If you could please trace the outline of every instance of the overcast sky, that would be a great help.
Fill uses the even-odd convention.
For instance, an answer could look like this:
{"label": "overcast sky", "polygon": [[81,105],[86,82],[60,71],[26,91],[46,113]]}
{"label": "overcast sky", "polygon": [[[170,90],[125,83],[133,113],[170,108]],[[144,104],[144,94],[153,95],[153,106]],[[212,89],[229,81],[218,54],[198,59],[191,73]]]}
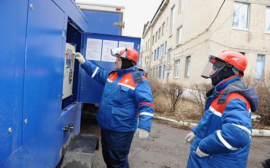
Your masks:
{"label": "overcast sky", "polygon": [[145,24],[152,19],[162,0],[76,0],[76,2],[90,3],[99,4],[105,4],[110,5],[123,6],[126,8],[125,13],[125,21],[124,36],[140,37],[142,36],[143,28],[144,24]]}

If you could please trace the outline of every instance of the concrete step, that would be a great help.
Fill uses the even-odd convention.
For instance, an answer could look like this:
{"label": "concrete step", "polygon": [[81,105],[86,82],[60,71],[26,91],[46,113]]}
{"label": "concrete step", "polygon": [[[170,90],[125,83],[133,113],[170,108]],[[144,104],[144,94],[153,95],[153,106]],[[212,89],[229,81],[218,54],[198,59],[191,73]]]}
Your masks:
{"label": "concrete step", "polygon": [[98,137],[97,137],[93,135],[81,134],[83,135],[78,135],[74,137],[67,150],[65,153],[64,158],[62,163],[61,168],[92,168],[94,152],[96,149],[97,151],[99,147],[98,144]]}

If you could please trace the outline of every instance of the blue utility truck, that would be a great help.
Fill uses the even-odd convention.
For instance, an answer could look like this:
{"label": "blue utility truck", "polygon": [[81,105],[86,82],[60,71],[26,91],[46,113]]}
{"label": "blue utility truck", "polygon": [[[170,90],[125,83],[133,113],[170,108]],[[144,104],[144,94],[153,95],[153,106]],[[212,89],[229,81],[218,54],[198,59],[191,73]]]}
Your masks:
{"label": "blue utility truck", "polygon": [[[109,56],[108,51],[111,47],[119,47],[123,46],[132,47],[139,51],[140,49],[140,38],[128,37],[121,36],[123,29],[123,20],[115,21],[116,18],[123,19],[117,6],[114,12],[96,11],[85,8],[86,4],[79,4],[80,9],[74,0],[0,0],[0,16],[1,20],[0,33],[0,69],[1,73],[0,92],[0,168],[29,168],[56,167],[63,157],[68,146],[72,141],[73,137],[80,133],[81,112],[83,103],[92,104],[99,103],[101,96],[103,87],[93,81],[80,67],[71,52],[81,52],[85,58],[90,60],[102,67],[108,70],[113,70],[114,66],[114,60]],[[108,25],[109,21],[114,24]]]}

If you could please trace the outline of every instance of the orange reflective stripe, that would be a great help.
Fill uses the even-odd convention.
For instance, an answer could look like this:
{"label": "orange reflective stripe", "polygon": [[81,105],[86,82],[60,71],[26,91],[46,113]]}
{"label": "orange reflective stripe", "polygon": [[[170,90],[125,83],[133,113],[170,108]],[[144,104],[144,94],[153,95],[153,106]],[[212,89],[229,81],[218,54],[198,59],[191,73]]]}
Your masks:
{"label": "orange reflective stripe", "polygon": [[112,72],[109,76],[108,78],[110,81],[114,81],[117,77],[117,75],[118,77],[117,72]]}

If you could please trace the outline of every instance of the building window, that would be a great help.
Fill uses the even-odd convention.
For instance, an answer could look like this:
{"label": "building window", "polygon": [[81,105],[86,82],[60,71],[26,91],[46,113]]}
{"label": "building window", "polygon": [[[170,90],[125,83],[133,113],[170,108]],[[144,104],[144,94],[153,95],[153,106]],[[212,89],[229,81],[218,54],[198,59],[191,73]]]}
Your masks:
{"label": "building window", "polygon": [[163,43],[160,47],[160,56],[163,56]]}
{"label": "building window", "polygon": [[177,45],[181,44],[182,40],[182,27],[179,27],[177,30]]}
{"label": "building window", "polygon": [[190,64],[191,58],[189,55],[187,58],[186,56],[186,60],[185,71],[185,77],[187,77],[188,79],[190,72]]}
{"label": "building window", "polygon": [[242,29],[246,29],[244,30],[248,29],[248,21],[249,5],[245,3],[243,3],[235,2],[234,5],[234,10],[233,27],[235,28]]}
{"label": "building window", "polygon": [[174,5],[171,9],[170,18],[170,28],[169,35],[171,36],[173,34],[174,22],[174,10],[175,6]]}
{"label": "building window", "polygon": [[156,49],[154,52],[154,62],[156,59]]}
{"label": "building window", "polygon": [[159,46],[157,49],[157,56],[156,57],[158,61],[159,58]]}
{"label": "building window", "polygon": [[179,13],[183,11],[183,1],[185,0],[179,0]]}
{"label": "building window", "polygon": [[180,60],[176,60],[175,63],[174,76],[175,78],[179,78],[180,62]]}
{"label": "building window", "polygon": [[148,49],[148,43],[146,41],[146,52]]}
{"label": "building window", "polygon": [[262,79],[263,76],[264,66],[265,55],[258,54],[257,56],[256,69],[256,75],[255,73],[256,79]]}
{"label": "building window", "polygon": [[164,52],[164,54],[168,53],[166,52],[167,48],[167,41],[165,41]]}
{"label": "building window", "polygon": [[163,65],[163,77],[162,77],[164,80],[165,76],[165,65]]}
{"label": "building window", "polygon": [[158,67],[156,67],[156,79],[158,79],[158,75],[159,75],[158,71]]}
{"label": "building window", "polygon": [[266,16],[265,25],[266,23],[265,27],[265,31],[270,33],[270,7],[267,7],[266,10]]}
{"label": "building window", "polygon": [[165,21],[162,25],[162,37],[164,35],[165,23]]}
{"label": "building window", "polygon": [[170,63],[171,61],[171,49],[169,49],[168,52],[167,63]]}
{"label": "building window", "polygon": [[161,76],[162,66],[159,66],[158,77],[158,79],[161,79]]}
{"label": "building window", "polygon": [[160,40],[161,28],[160,26],[158,36]]}
{"label": "building window", "polygon": [[145,57],[145,62],[146,64],[147,57],[145,55],[144,59]]}
{"label": "building window", "polygon": [[166,28],[166,32],[168,29],[169,21],[169,17],[167,17]]}
{"label": "building window", "polygon": [[156,32],[156,35],[155,42],[157,42],[158,36],[158,32]]}

